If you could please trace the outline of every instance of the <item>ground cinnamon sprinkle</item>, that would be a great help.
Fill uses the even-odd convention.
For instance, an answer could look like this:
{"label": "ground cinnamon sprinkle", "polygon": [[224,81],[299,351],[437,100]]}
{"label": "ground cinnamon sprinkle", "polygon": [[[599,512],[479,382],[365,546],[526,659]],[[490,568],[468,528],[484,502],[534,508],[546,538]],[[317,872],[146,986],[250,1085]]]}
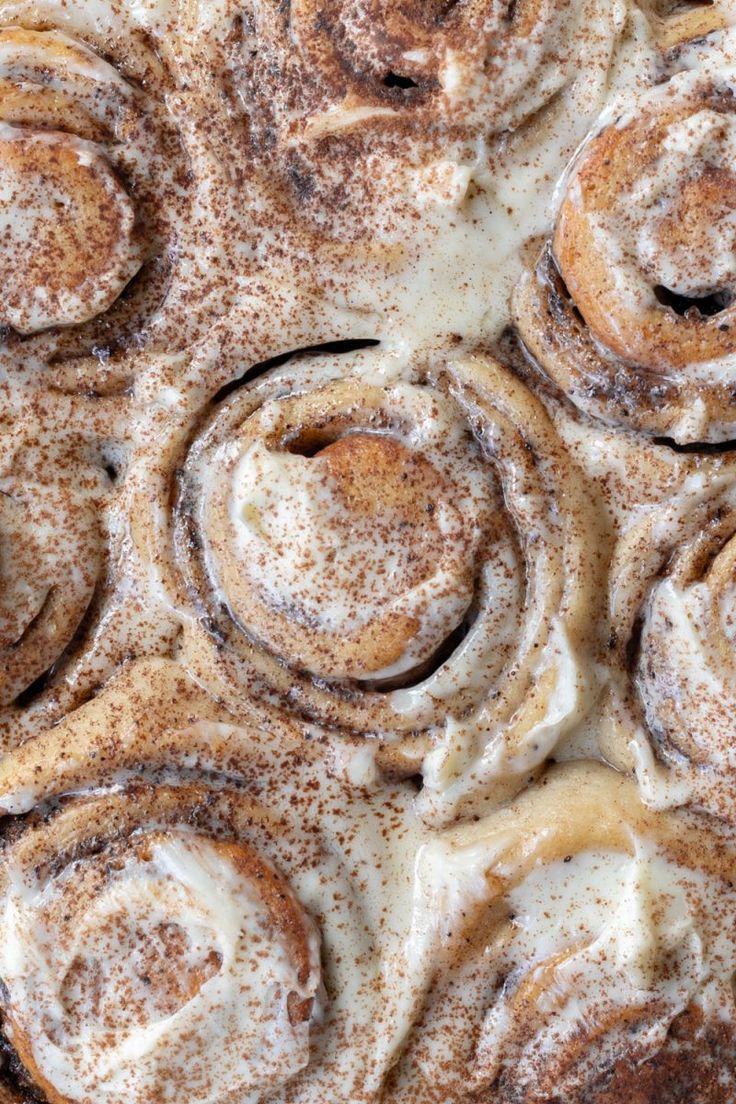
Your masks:
{"label": "ground cinnamon sprinkle", "polygon": [[0,15],[0,1100],[73,1104],[736,1104],[734,1049],[736,946],[735,562],[736,34],[729,2],[677,6],[636,0],[290,0],[11,0]]}

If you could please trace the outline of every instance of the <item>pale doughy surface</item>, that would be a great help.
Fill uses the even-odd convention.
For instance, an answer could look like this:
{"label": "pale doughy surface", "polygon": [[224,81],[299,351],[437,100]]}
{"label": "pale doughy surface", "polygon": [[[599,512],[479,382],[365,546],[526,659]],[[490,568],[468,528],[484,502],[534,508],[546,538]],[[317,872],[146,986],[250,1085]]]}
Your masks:
{"label": "pale doughy surface", "polygon": [[[732,453],[736,380],[736,72],[736,10],[729,2],[679,7],[629,0],[408,0],[5,0],[0,8],[0,809],[6,814],[0,868],[0,973],[3,1009],[0,1102],[255,1104],[736,1104],[736,662],[736,466]],[[597,313],[562,232],[559,211],[604,258],[607,292]],[[595,205],[615,171],[621,186],[603,213]],[[635,155],[619,168],[616,151],[631,132]]]}

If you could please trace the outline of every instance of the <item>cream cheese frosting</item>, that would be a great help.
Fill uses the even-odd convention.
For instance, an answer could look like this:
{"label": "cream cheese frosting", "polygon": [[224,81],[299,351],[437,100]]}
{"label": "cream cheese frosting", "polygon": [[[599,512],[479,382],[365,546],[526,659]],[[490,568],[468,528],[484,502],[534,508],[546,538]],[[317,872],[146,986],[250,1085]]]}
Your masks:
{"label": "cream cheese frosting", "polygon": [[[392,3],[387,0],[9,0],[0,11],[0,661],[1,965],[4,1047],[0,1099],[16,1085],[58,1104],[162,1100],[291,1104],[463,1104],[471,1099],[525,1104],[663,1102],[663,1086],[705,1104],[735,1102],[734,1033],[733,581],[734,469],[728,433],[732,353],[718,351],[650,375],[587,321],[559,253],[561,211],[586,223],[624,304],[639,323],[648,309],[681,330],[701,321],[727,345],[733,272],[734,32],[729,4],[672,13],[642,0]],[[588,210],[588,166],[646,119],[660,144],[606,211]]]}
{"label": "cream cheese frosting", "polygon": [[[290,1022],[287,1005],[289,994],[312,998],[319,983],[317,936],[310,932],[310,974],[301,981],[282,934],[274,931],[267,911],[229,857],[195,836],[148,833],[124,860],[71,932],[66,934],[59,917],[78,895],[94,891],[95,871],[82,860],[69,866],[59,878],[33,886],[12,866],[8,872],[10,887],[5,909],[2,971],[15,1011],[13,1031],[33,1035],[33,1060],[45,1080],[67,1099],[84,1099],[94,1095],[111,1101],[146,1100],[163,1092],[175,1100],[184,1090],[190,1100],[217,1101],[225,1091],[237,1091],[245,1099],[259,1085],[267,1087],[298,1072],[308,1061],[307,1024]],[[155,985],[162,982],[145,971],[166,970],[157,960],[173,950],[183,977],[169,1007],[157,1007]],[[218,1063],[205,1070],[200,1056],[207,1052],[218,1054]],[[174,1070],[188,1070],[185,1087]]]}

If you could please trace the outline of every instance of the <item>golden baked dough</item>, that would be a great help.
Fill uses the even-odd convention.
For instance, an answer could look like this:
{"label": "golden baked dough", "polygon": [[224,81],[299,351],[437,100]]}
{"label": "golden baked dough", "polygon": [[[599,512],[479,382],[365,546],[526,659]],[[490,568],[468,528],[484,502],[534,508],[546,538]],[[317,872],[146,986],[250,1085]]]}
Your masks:
{"label": "golden baked dough", "polygon": [[[657,814],[642,807],[635,784],[598,763],[577,763],[555,768],[506,808],[481,821],[453,829],[428,843],[418,857],[418,884],[409,950],[424,978],[423,1014],[406,1055],[395,1072],[395,1100],[423,1099],[423,1079],[441,1079],[427,1099],[460,1099],[468,1084],[479,1099],[567,1100],[577,1102],[604,1097],[608,1079],[658,1053],[677,1017],[703,1018],[714,1039],[722,1022],[733,1018],[734,998],[730,977],[720,969],[734,904],[733,878],[736,855],[732,840],[704,818]],[[675,1100],[688,1081],[687,1059],[671,1065],[672,1096],[644,1098]],[[719,1068],[721,1092],[732,1092],[736,1071],[732,1056]],[[444,1068],[431,1063],[434,1046],[445,1055]],[[720,1100],[710,1087],[703,1099]]]}
{"label": "golden baked dough", "polygon": [[46,19],[36,5],[14,4],[4,11],[0,39],[0,272],[4,289],[0,323],[12,330],[10,363],[44,375],[44,383],[67,390],[120,391],[134,372],[141,331],[150,327],[169,350],[183,337],[180,312],[173,329],[169,310],[189,291],[187,270],[197,247],[186,239],[187,212],[193,209],[194,184],[203,164],[195,149],[185,150],[180,120],[167,109],[165,99],[173,93],[174,79],[159,49],[112,7],[107,16],[114,21],[114,34],[104,31],[104,13],[79,10],[79,27],[75,26],[74,4],[61,22]]}
{"label": "golden baked dough", "polygon": [[[429,372],[387,363],[367,350],[362,356],[309,359],[262,377],[212,409],[185,460],[172,424],[171,463],[176,464],[171,563],[161,566],[173,600],[193,609],[181,644],[196,675],[239,709],[255,703],[265,723],[275,713],[303,723],[310,739],[319,731],[375,746],[382,765],[410,774],[424,761],[426,814],[443,820],[495,785],[514,791],[550,752],[559,733],[584,712],[594,678],[584,658],[595,646],[586,611],[598,574],[598,556],[583,538],[595,530],[583,484],[539,402],[496,362],[479,358],[450,362]],[[343,481],[343,466],[350,462],[350,479],[367,482],[368,500]],[[160,464],[162,440],[155,437],[155,460]]]}
{"label": "golden baked dough", "polygon": [[732,794],[733,778],[732,697],[734,684],[732,635],[733,631],[734,534],[732,497],[733,473],[729,464],[717,466],[706,480],[694,473],[672,501],[648,512],[623,532],[611,565],[611,648],[619,663],[621,677],[610,694],[607,755],[622,764],[634,764],[653,801],[663,801],[669,788],[680,800],[703,806],[725,820],[733,820]]}
{"label": "golden baked dough", "polygon": [[729,226],[736,201],[736,180],[732,158],[734,94],[728,75],[681,74],[627,105],[586,144],[567,178],[553,237],[534,271],[524,276],[515,296],[515,316],[522,338],[547,372],[583,409],[605,419],[686,442],[723,440],[733,436],[734,277],[727,231],[722,254],[712,241],[721,226]]}
{"label": "golden baked dough", "polygon": [[734,619],[736,568],[736,22],[732,0],[683,4],[647,0],[7,0],[0,7],[0,1104],[736,1104],[736,803]]}
{"label": "golden baked dough", "polygon": [[[326,771],[323,756],[285,728],[278,736],[241,727],[173,662],[158,659],[132,664],[103,693],[43,736],[30,740],[2,761],[2,809],[18,816],[0,859],[1,957],[5,997],[4,1032],[24,1067],[22,1085],[56,1102],[147,1100],[259,1098],[286,1086],[303,1100],[340,1090],[349,1099],[376,1096],[399,1043],[405,1014],[399,984],[384,972],[385,961],[401,947],[401,933],[381,914],[391,901],[401,901],[408,916],[411,900],[410,856],[419,845],[408,794],[390,785],[358,802]],[[405,856],[390,845],[396,837],[405,841]],[[72,790],[77,795],[58,806],[57,795]]]}

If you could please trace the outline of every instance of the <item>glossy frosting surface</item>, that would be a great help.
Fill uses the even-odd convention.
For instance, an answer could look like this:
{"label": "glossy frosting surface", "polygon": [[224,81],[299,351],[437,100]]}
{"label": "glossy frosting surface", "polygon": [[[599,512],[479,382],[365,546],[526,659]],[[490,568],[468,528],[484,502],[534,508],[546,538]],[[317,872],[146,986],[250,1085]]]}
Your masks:
{"label": "glossy frosting surface", "polygon": [[728,0],[682,7],[646,0],[57,0],[5,0],[0,5],[0,995],[2,1010],[1,1104],[37,1099],[57,1104],[736,1104],[736,659],[736,10]]}

